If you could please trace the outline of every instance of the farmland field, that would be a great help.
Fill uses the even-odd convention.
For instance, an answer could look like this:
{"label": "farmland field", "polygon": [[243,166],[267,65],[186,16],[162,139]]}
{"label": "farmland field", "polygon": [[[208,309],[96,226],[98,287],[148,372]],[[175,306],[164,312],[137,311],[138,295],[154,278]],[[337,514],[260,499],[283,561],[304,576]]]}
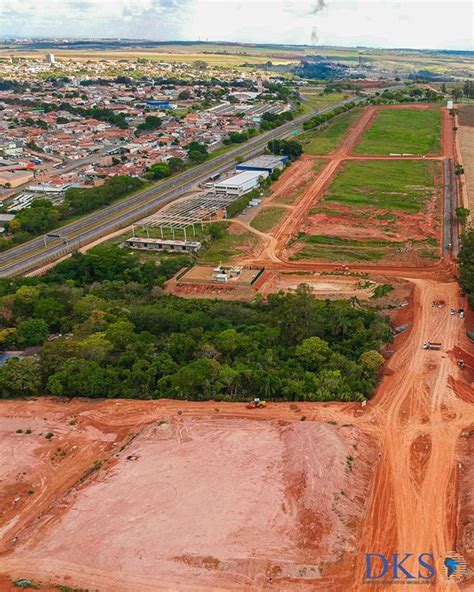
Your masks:
{"label": "farmland field", "polygon": [[317,155],[324,155],[336,149],[345,134],[349,128],[358,118],[361,112],[360,108],[354,110],[336,117],[327,124],[329,125],[313,130],[307,131],[300,135],[298,139],[303,145],[303,149],[305,153]]}
{"label": "farmland field", "polygon": [[363,135],[359,143],[353,151],[358,154],[374,154],[387,155],[393,153],[399,154],[403,153],[410,154],[426,154],[439,152],[440,148],[441,122],[441,114],[440,110],[390,109],[382,109],[377,113],[371,126]]}
{"label": "farmland field", "polygon": [[440,173],[439,162],[416,160],[375,160],[347,162],[327,190],[322,200],[311,207],[299,233],[288,245],[290,259],[316,259],[349,263],[358,261],[370,263],[380,261],[414,264],[426,264],[439,256],[440,216],[441,206],[438,192],[436,188]]}
{"label": "farmland field", "polygon": [[356,208],[363,206],[371,206],[393,210],[401,210],[407,212],[416,213],[422,210],[433,191],[433,179],[437,164],[432,162],[425,162],[417,160],[401,160],[375,161],[362,161],[346,163],[342,171],[336,178],[330,187],[324,201],[328,203],[337,202]]}

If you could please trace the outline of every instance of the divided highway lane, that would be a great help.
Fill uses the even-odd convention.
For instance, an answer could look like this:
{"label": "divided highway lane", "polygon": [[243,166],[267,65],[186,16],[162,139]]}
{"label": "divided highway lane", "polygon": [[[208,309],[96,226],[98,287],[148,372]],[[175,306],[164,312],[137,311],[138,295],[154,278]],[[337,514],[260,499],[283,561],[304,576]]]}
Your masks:
{"label": "divided highway lane", "polygon": [[[314,116],[314,111],[285,124],[274,130],[269,131],[254,138],[243,145],[205,163],[159,183],[150,188],[100,210],[91,213],[81,219],[54,230],[54,233],[60,233],[68,243],[59,239],[49,239],[50,243],[45,246],[44,235],[0,254],[0,277],[9,277],[30,271],[57,259],[111,232],[149,215],[180,196],[195,184],[205,180],[211,175],[225,170],[234,164],[237,157],[249,158],[262,150],[269,140],[282,138],[288,135],[303,123]],[[319,112],[330,111],[339,105],[349,102],[364,102],[362,98],[350,97],[340,103]]]}

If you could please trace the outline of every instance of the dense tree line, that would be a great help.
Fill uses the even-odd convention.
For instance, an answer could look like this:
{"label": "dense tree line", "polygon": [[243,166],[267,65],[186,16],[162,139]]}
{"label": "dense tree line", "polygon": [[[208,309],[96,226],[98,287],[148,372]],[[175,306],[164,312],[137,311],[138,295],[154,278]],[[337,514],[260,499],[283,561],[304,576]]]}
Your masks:
{"label": "dense tree line", "polygon": [[[291,294],[276,294],[252,304],[220,301],[182,299],[162,294],[160,285],[188,261],[179,256],[164,258],[158,266],[151,262],[141,263],[137,257],[124,250],[102,246],[65,261],[44,277],[0,281],[0,347],[4,349],[39,345],[38,355],[10,361],[0,368],[0,391],[4,397],[49,394],[68,396],[193,399],[242,400],[257,396],[278,400],[360,400],[372,394],[383,358],[377,351],[388,336],[388,324],[372,308],[352,308],[348,302],[316,301],[306,285]],[[48,341],[46,336],[58,332],[63,335]]]}
{"label": "dense tree line", "polygon": [[336,116],[352,109],[357,105],[353,102],[349,102],[334,109],[326,113],[321,113],[307,121],[303,124],[303,128],[307,130],[315,128],[325,123]]}
{"label": "dense tree line", "polygon": [[298,159],[301,155],[303,151],[302,144],[295,140],[273,140],[268,143],[267,148],[268,151],[276,155],[281,155],[288,156],[289,160],[294,160]]}
{"label": "dense tree line", "polygon": [[332,80],[351,77],[347,75],[348,70],[348,66],[340,63],[329,61],[324,58],[319,59],[307,60],[301,62],[298,68],[296,68],[295,73],[301,77],[306,78],[322,80]]}
{"label": "dense tree line", "polygon": [[73,114],[79,115],[87,118],[91,118],[109,123],[121,129],[127,129],[129,126],[124,113],[117,113],[110,109],[106,108],[100,108],[96,107],[90,108],[86,108],[74,107],[66,102],[62,102],[58,106],[54,105],[52,110],[67,111]]}
{"label": "dense tree line", "polygon": [[276,114],[268,112],[263,114],[261,120],[260,127],[261,131],[266,131],[274,129],[280,126],[289,121],[293,120],[295,114],[291,111],[286,111],[280,114]]}

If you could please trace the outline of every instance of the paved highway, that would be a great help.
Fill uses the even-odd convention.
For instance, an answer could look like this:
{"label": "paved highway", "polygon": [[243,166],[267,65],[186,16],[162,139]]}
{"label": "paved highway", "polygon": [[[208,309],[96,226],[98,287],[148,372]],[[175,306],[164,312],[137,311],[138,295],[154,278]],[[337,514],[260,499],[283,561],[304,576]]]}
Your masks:
{"label": "paved highway", "polygon": [[[233,165],[237,157],[248,158],[260,153],[269,140],[286,137],[315,115],[312,112],[256,137],[222,155],[191,169],[156,184],[150,188],[126,198],[107,207],[89,214],[76,221],[54,230],[54,234],[60,234],[61,238],[51,238],[39,237],[0,254],[0,277],[15,276],[38,268],[96,240],[101,237],[126,226],[155,212],[160,208],[179,197],[197,183],[208,180],[210,175],[225,171]],[[364,99],[350,97],[344,101],[320,112],[330,111],[337,106],[352,101],[361,103]]]}

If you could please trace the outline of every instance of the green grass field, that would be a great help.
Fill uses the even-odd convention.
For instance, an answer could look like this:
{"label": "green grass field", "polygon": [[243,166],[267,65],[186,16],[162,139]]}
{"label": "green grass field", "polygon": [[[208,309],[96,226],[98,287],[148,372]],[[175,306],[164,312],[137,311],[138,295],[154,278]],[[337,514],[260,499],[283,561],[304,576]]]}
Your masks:
{"label": "green grass field", "polygon": [[[336,236],[314,235],[308,235],[301,233],[297,239],[297,243],[303,243],[303,247],[291,257],[292,260],[313,259],[321,259],[326,261],[347,263],[356,262],[376,262],[386,257],[395,255],[406,249],[405,243],[394,241],[372,240],[363,241],[343,238]],[[412,241],[411,249],[415,251],[419,257],[429,259],[436,259],[439,255],[437,247],[437,242],[432,239]]]}
{"label": "green grass field", "polygon": [[361,140],[353,151],[358,154],[378,154],[382,155],[394,153],[399,154],[424,154],[440,152],[441,112],[437,110],[392,110],[386,109],[378,112],[371,126],[362,136]]}
{"label": "green grass field", "polygon": [[258,238],[252,233],[244,230],[237,234],[228,232],[228,228],[229,224],[225,222],[220,222],[215,224],[225,225],[226,233],[220,238],[213,239],[207,243],[206,248],[200,250],[197,254],[197,259],[199,263],[206,264],[217,264],[226,262],[235,256],[242,252],[242,248],[252,248],[258,243]]}
{"label": "green grass field", "polygon": [[349,239],[344,239],[337,236],[311,235],[301,234],[297,242],[303,242],[303,248],[291,257],[292,260],[307,259],[323,259],[327,261],[350,262],[365,261],[367,262],[378,261],[384,257],[387,253],[387,246],[391,252],[399,244],[382,241],[361,241]]}
{"label": "green grass field", "polygon": [[349,93],[323,93],[320,89],[312,88],[301,90],[302,97],[306,100],[314,107],[320,110],[325,109],[341,101],[347,97]]}
{"label": "green grass field", "polygon": [[297,138],[303,145],[303,149],[305,153],[317,155],[323,155],[328,153],[337,148],[342,138],[353,123],[357,120],[361,113],[361,109],[355,109],[336,117],[325,126],[314,130],[304,132]]}
{"label": "green grass field", "polygon": [[267,232],[271,230],[280,220],[285,212],[285,208],[273,207],[269,207],[261,210],[253,219],[250,223],[251,227],[262,232]]}
{"label": "green grass field", "polygon": [[434,188],[434,178],[440,167],[437,162],[413,160],[389,160],[375,161],[357,161],[345,163],[343,168],[330,186],[322,204],[339,203],[356,209],[361,207],[372,206],[378,208],[392,210],[399,210],[409,213],[417,213],[421,211],[431,196]]}

